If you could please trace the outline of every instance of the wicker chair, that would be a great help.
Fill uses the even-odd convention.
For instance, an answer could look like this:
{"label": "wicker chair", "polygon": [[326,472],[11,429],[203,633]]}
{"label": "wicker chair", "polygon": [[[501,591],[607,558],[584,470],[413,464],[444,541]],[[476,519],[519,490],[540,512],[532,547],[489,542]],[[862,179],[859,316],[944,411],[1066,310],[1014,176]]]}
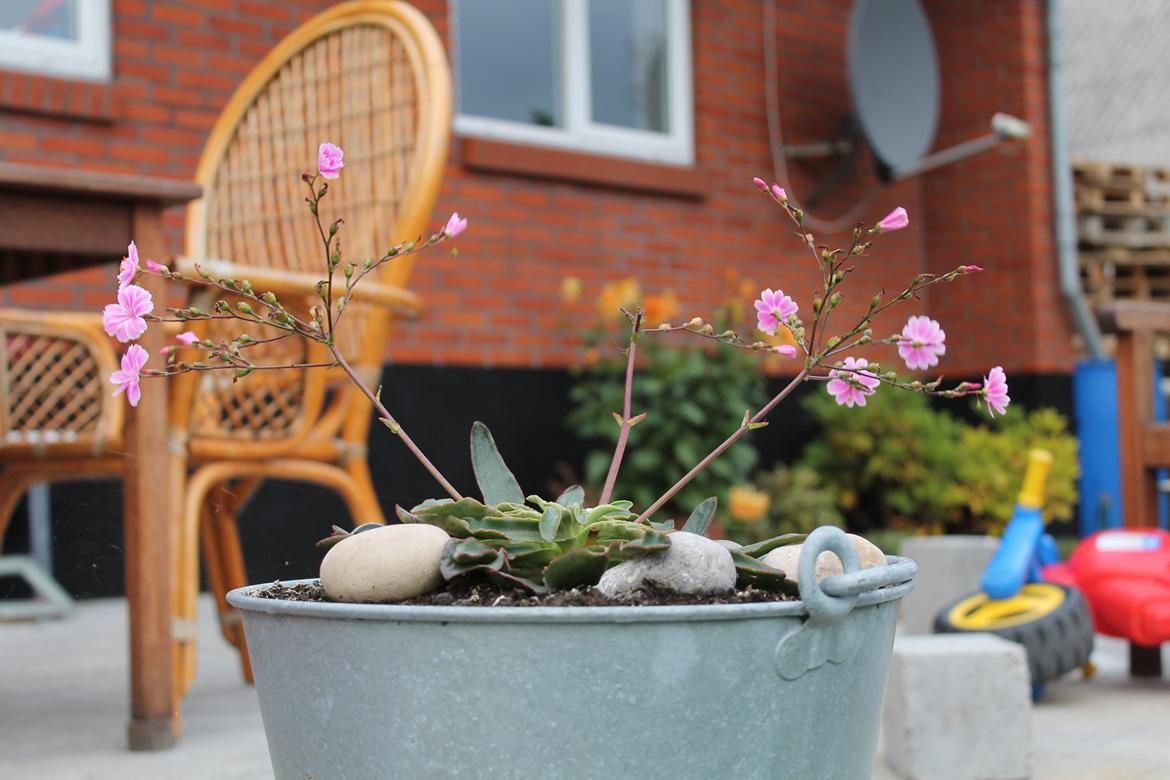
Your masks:
{"label": "wicker chair", "polygon": [[[328,140],[345,148],[347,166],[323,205],[327,214],[345,214],[344,251],[351,260],[377,255],[397,241],[425,233],[446,157],[451,107],[450,76],[442,43],[424,15],[398,0],[358,0],[328,9],[290,34],[250,74],[227,105],[210,136],[196,176],[205,194],[188,209],[186,257],[178,260],[178,269],[192,272],[196,263],[219,278],[250,279],[256,289],[273,290],[285,305],[309,307],[325,268],[322,245],[305,207],[300,173],[314,166],[318,142]],[[247,582],[234,517],[266,478],[313,482],[339,491],[357,522],[383,521],[366,462],[366,443],[371,419],[369,402],[334,369],[314,369],[295,372],[258,371],[237,382],[224,372],[189,373],[172,378],[171,441],[178,497],[174,596],[177,688],[183,692],[195,675],[193,633],[201,548],[225,637],[239,649],[246,677],[251,677],[239,615],[226,604],[224,593]],[[117,357],[91,316],[10,312],[0,314],[5,349],[0,364],[0,384],[7,408],[1,420],[0,536],[20,492],[39,480],[75,478],[82,468],[95,475],[117,476],[122,398],[112,403],[104,383]],[[337,338],[352,365],[372,382],[379,376],[394,315],[417,311],[419,301],[404,288],[412,266],[408,257],[365,277],[347,311]],[[254,363],[316,362],[324,358],[323,347],[288,339],[250,348]],[[37,368],[50,360],[57,366],[74,361],[84,397]],[[238,320],[193,323],[203,339],[241,332]],[[195,292],[192,305],[207,304],[207,292]],[[68,432],[49,435],[62,420],[70,422]]]}

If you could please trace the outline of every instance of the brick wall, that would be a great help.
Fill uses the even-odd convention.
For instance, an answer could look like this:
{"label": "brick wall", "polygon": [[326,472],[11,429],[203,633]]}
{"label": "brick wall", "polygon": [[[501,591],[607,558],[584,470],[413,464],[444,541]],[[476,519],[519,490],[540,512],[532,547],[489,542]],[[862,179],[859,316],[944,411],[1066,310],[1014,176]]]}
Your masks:
{"label": "brick wall", "polygon": [[[647,291],[674,289],[686,316],[706,312],[720,296],[729,267],[762,286],[780,287],[807,300],[818,277],[776,209],[749,185],[752,175],[771,176],[759,0],[692,0],[696,170],[685,176],[691,187],[662,185],[660,193],[597,181],[535,179],[519,171],[470,169],[460,139],[454,140],[435,220],[455,209],[472,218],[457,259],[438,252],[419,261],[413,282],[430,305],[427,319],[401,328],[390,356],[408,363],[558,367],[571,363],[574,340],[560,323],[593,316],[588,296],[606,280],[633,274]],[[940,145],[985,132],[991,112],[1006,109],[1034,123],[1034,139],[894,187],[877,189],[867,160],[817,211],[823,216],[838,214],[870,192],[869,221],[900,204],[908,208],[915,229],[883,238],[874,257],[861,262],[839,322],[850,320],[876,287],[894,289],[917,271],[943,271],[961,263],[980,263],[987,275],[929,294],[922,307],[941,320],[949,335],[948,374],[978,374],[994,361],[1010,371],[1068,371],[1070,327],[1056,289],[1048,196],[1042,3],[1037,0],[937,0],[928,4],[945,69]],[[112,85],[90,85],[0,73],[0,158],[17,162],[180,177],[193,175],[207,132],[238,82],[283,35],[330,3],[322,0],[113,0],[115,46]],[[800,143],[835,138],[848,107],[843,44],[848,1],[788,0],[778,3],[778,24],[770,38],[777,54],[785,142]],[[109,299],[110,274],[91,271],[0,290],[0,304],[95,308]],[[836,164],[832,160],[791,164],[793,190],[806,194]],[[561,279],[568,274],[583,279],[587,298],[567,309],[560,301]],[[448,27],[444,0],[418,2],[445,38]],[[181,247],[181,214],[169,221],[172,247]],[[879,332],[894,330],[908,310],[879,324]]]}

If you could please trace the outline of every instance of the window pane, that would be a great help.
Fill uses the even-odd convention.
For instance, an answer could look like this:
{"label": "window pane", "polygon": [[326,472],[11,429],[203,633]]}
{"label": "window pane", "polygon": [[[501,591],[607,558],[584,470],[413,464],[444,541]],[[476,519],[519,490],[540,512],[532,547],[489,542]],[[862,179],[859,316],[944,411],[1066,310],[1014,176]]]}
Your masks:
{"label": "window pane", "polygon": [[77,0],[1,0],[0,5],[0,29],[40,36],[69,40],[78,40]]}
{"label": "window pane", "polygon": [[589,0],[589,33],[592,109],[593,122],[668,133],[666,0]]}
{"label": "window pane", "polygon": [[546,0],[459,0],[457,8],[459,111],[464,114],[497,118],[538,125],[559,126],[563,124],[561,81],[560,4]]}

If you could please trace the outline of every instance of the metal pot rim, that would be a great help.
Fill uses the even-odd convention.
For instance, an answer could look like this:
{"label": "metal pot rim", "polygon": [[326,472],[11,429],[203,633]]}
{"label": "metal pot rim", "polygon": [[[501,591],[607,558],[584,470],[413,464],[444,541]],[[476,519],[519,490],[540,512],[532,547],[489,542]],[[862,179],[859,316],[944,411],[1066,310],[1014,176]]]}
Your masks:
{"label": "metal pot rim", "polygon": [[[394,604],[358,604],[323,602],[307,602],[262,598],[251,595],[253,591],[272,583],[237,588],[227,594],[228,603],[242,610],[282,616],[361,621],[437,623],[592,623],[696,622],[807,616],[808,610],[803,600],[739,604],[649,606],[531,607],[503,606],[493,607],[443,606],[423,606]],[[915,565],[908,559],[897,556],[887,556],[888,566],[866,571],[876,574],[883,568],[896,575],[894,582],[860,593],[855,606],[866,606],[900,599],[912,590]],[[286,582],[290,585],[313,582],[315,578]]]}

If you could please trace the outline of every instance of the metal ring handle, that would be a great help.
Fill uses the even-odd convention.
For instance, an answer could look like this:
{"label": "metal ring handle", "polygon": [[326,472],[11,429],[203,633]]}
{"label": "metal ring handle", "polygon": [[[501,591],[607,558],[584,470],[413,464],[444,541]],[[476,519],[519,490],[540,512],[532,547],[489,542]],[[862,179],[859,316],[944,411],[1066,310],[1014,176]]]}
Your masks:
{"label": "metal ring handle", "polygon": [[888,565],[828,577],[819,583],[821,590],[833,597],[841,597],[860,594],[869,591],[900,584],[911,580],[917,572],[918,565],[912,560],[895,556],[887,556]]}
{"label": "metal ring handle", "polygon": [[[812,622],[834,622],[846,616],[853,608],[857,601],[859,592],[849,588],[840,595],[830,594],[816,579],[816,561],[820,554],[827,551],[836,554],[842,563],[845,573],[826,580],[859,575],[863,573],[858,552],[844,531],[834,526],[822,526],[812,531],[803,544],[798,569],[800,595]],[[846,585],[853,585],[852,580],[846,580]]]}

